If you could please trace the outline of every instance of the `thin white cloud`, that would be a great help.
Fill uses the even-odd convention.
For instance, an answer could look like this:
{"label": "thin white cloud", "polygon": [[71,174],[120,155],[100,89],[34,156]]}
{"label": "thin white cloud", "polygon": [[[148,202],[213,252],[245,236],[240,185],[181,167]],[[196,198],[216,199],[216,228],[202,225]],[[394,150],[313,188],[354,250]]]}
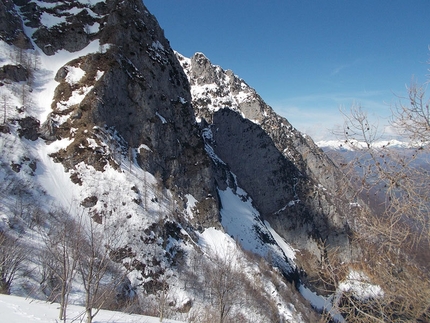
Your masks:
{"label": "thin white cloud", "polygon": [[331,73],[330,72],[330,76],[334,76],[338,74],[342,71],[349,68],[359,64],[364,61],[362,60],[364,59],[355,59],[353,62],[345,64],[341,64],[333,69]]}
{"label": "thin white cloud", "polygon": [[309,135],[316,141],[321,140],[334,139],[333,130],[341,128],[344,122],[342,114],[339,110],[340,108],[347,110],[353,105],[359,105],[368,112],[369,117],[371,121],[383,128],[387,122],[388,118],[391,113],[390,104],[382,100],[386,93],[382,91],[365,91],[354,93],[320,93],[304,96],[300,96],[282,100],[271,105],[277,112],[288,119],[294,127]]}
{"label": "thin white cloud", "polygon": [[346,64],[344,65],[342,65],[335,68],[330,74],[330,76],[334,76],[338,74],[344,69],[350,66],[351,65]]}

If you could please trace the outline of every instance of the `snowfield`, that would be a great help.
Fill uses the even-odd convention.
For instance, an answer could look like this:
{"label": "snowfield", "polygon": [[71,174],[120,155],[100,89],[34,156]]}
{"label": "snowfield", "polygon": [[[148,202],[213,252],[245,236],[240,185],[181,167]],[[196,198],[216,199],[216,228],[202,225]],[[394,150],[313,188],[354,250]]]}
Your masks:
{"label": "snowfield", "polygon": [[[0,305],[1,321],[9,323],[47,323],[58,322],[58,308],[59,304],[46,302],[22,297],[4,295],[0,294]],[[93,322],[98,323],[159,323],[161,319],[154,317],[137,315],[111,311],[103,310],[98,313]],[[85,308],[79,306],[71,305],[68,308],[68,317],[67,322],[81,322],[84,317]],[[185,323],[182,321],[178,321],[167,319],[163,319],[163,323]]]}

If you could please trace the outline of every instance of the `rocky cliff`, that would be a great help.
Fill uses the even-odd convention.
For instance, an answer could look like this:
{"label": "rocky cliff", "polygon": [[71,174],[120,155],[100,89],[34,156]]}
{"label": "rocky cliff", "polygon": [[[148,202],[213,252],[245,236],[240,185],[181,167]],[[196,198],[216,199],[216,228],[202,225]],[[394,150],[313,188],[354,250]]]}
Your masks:
{"label": "rocky cliff", "polygon": [[247,191],[263,217],[288,241],[301,250],[307,250],[318,259],[322,259],[327,247],[346,251],[340,256],[345,260],[350,259],[352,248],[349,240],[351,207],[348,198],[353,195],[348,188],[342,175],[334,164],[315,144],[312,139],[296,130],[286,119],[276,114],[249,85],[229,70],[225,71],[220,66],[215,66],[200,52],[189,59],[177,54],[178,58],[187,74],[190,82],[194,109],[201,127],[209,129],[213,135],[212,147],[214,151],[228,166],[237,177],[238,184]]}
{"label": "rocky cliff", "polygon": [[[141,1],[130,1],[66,2],[56,5],[49,2],[17,2],[24,19],[25,25],[33,29],[32,40],[46,55],[50,56],[62,51],[77,52],[97,40],[100,51],[76,58],[60,68],[54,78],[58,82],[52,102],[52,112],[41,129],[42,137],[49,141],[74,137],[74,143],[52,156],[66,166],[76,178],[80,175],[74,171],[76,164],[83,161],[100,171],[108,164],[115,166],[117,162],[108,147],[95,151],[89,147],[89,139],[100,143],[113,128],[125,143],[130,153],[136,154],[137,161],[142,168],[158,176],[165,186],[181,195],[192,194],[199,202],[197,206],[206,216],[200,220],[207,226],[212,225],[218,221],[218,210],[209,161],[203,149],[203,143],[194,119],[188,82],[155,18],[148,12]],[[82,74],[75,80],[72,74],[76,71]],[[70,11],[78,11],[77,15],[70,15]],[[62,21],[52,26],[52,20]],[[81,100],[73,99],[80,94]]]}

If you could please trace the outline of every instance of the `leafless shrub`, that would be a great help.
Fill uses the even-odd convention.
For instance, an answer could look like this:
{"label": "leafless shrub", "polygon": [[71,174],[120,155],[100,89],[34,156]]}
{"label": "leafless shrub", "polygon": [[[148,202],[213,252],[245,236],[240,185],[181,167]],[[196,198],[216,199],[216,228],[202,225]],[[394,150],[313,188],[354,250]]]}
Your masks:
{"label": "leafless shrub", "polygon": [[[400,135],[409,140],[410,147],[407,151],[392,149],[389,143],[381,147],[374,144],[381,137],[378,127],[370,122],[366,112],[359,106],[352,107],[350,113],[345,113],[345,124],[343,133],[344,143],[355,149],[357,157],[348,164],[341,164],[342,168],[351,181],[351,185],[357,189],[357,198],[368,196],[378,196],[372,201],[380,201],[374,209],[364,210],[362,218],[356,220],[358,224],[354,235],[356,243],[361,246],[362,260],[355,265],[359,271],[365,273],[373,283],[381,287],[384,295],[367,299],[357,297],[357,293],[344,292],[336,305],[339,311],[350,322],[402,322],[420,320],[429,321],[430,297],[430,269],[428,260],[430,259],[430,193],[429,189],[430,177],[430,166],[428,158],[430,154],[430,119],[429,100],[426,96],[425,87],[413,83],[408,90],[408,96],[395,107],[390,121],[391,125]],[[326,257],[323,272],[320,276],[329,290],[337,290],[351,267],[336,263],[333,257]]]}
{"label": "leafless shrub", "polygon": [[39,255],[39,260],[41,267],[41,288],[51,301],[59,301],[60,305],[59,319],[65,321],[67,317],[67,310],[69,294],[76,281],[83,286],[85,298],[86,321],[90,323],[102,308],[119,309],[125,302],[123,293],[126,288],[128,271],[123,268],[122,264],[113,262],[109,256],[119,241],[116,234],[112,233],[104,226],[96,223],[90,217],[83,214],[75,217],[63,210],[57,210],[49,214],[49,228],[46,232],[44,228],[40,230],[44,245]]}
{"label": "leafless shrub", "polygon": [[10,294],[11,287],[14,280],[17,276],[20,270],[24,270],[24,263],[27,258],[27,251],[19,238],[16,238],[6,232],[0,232],[0,294]]}
{"label": "leafless shrub", "polygon": [[81,256],[79,248],[81,243],[80,238],[82,227],[82,223],[76,221],[65,211],[60,210],[51,214],[50,223],[50,228],[48,232],[42,232],[42,236],[44,244],[39,256],[42,267],[42,278],[41,285],[45,293],[47,293],[50,300],[60,302],[59,319],[65,322],[67,317],[67,308],[69,296],[76,273],[76,270]]}
{"label": "leafless shrub", "polygon": [[118,235],[99,224],[94,223],[90,218],[88,218],[80,233],[79,255],[80,254],[77,270],[79,274],[79,279],[84,288],[85,296],[86,322],[90,323],[99,312],[103,308],[107,307],[110,302],[117,297],[118,288],[124,281],[128,272],[119,264],[115,263],[109,258],[110,250],[115,248],[119,244],[119,239]]}

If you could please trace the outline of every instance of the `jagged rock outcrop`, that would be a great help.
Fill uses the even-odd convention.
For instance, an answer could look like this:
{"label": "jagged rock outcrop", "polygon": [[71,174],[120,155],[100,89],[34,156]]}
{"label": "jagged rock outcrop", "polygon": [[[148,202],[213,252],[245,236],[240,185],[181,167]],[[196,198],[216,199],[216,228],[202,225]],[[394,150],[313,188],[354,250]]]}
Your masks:
{"label": "jagged rock outcrop", "polygon": [[[40,131],[42,137],[50,141],[65,138],[75,138],[67,148],[52,155],[57,162],[62,162],[66,169],[73,170],[78,163],[84,162],[102,171],[107,164],[115,167],[118,163],[114,157],[116,149],[129,149],[123,153],[134,155],[142,168],[157,176],[164,186],[184,199],[183,195],[190,194],[197,200],[200,218],[193,218],[196,226],[218,225],[219,215],[217,197],[209,159],[204,150],[204,144],[194,118],[188,81],[154,16],[150,14],[140,0],[122,1],[110,0],[94,4],[81,2],[61,2],[55,5],[50,2],[16,2],[26,25],[36,28],[31,40],[47,55],[52,55],[61,50],[76,52],[93,42],[98,42],[98,52],[74,59],[57,72],[56,79],[58,83],[52,105],[52,112]],[[111,146],[105,142],[115,133],[123,140],[122,148]],[[97,149],[89,147],[91,139],[101,146]],[[54,19],[57,23],[51,26],[49,20]],[[74,15],[68,12],[73,7]]]}
{"label": "jagged rock outcrop", "polygon": [[14,3],[13,1],[0,1],[0,39],[4,41],[9,44],[12,44],[21,49],[29,49],[33,47],[30,41],[27,36],[24,32],[21,18],[15,10]]}
{"label": "jagged rock outcrop", "polygon": [[27,81],[29,77],[29,73],[28,70],[21,65],[5,65],[1,67],[0,68],[0,80],[9,80],[15,82]]}
{"label": "jagged rock outcrop", "polygon": [[18,124],[20,125],[20,130],[19,128],[18,132],[20,136],[33,141],[38,139],[39,135],[39,128],[40,124],[39,120],[38,120],[33,117],[26,117],[18,120]]}
{"label": "jagged rock outcrop", "polygon": [[[306,250],[315,256],[315,263],[323,258],[327,248],[340,248],[339,256],[344,261],[351,260],[350,230],[349,217],[351,213],[348,197],[352,196],[341,173],[327,156],[315,145],[311,139],[293,128],[289,122],[275,113],[246,83],[231,72],[214,65],[201,53],[197,53],[190,59],[177,55],[190,80],[193,103],[198,120],[204,120],[201,125],[210,129],[213,135],[212,147],[214,151],[237,177],[238,184],[247,191],[264,219],[268,220],[278,233],[301,250]],[[306,259],[304,265],[310,271],[316,268],[309,268],[310,259]]]}
{"label": "jagged rock outcrop", "polygon": [[257,208],[263,216],[274,213],[281,209],[291,201],[298,199],[296,188],[301,175],[293,163],[284,158],[274,145],[272,140],[260,126],[243,117],[236,112],[227,108],[214,112],[211,126],[214,140],[213,148],[217,155],[230,166],[231,170],[237,177],[239,185],[244,188],[251,196]]}

